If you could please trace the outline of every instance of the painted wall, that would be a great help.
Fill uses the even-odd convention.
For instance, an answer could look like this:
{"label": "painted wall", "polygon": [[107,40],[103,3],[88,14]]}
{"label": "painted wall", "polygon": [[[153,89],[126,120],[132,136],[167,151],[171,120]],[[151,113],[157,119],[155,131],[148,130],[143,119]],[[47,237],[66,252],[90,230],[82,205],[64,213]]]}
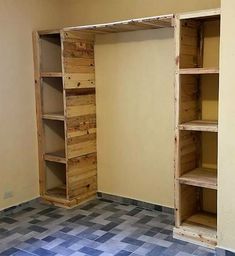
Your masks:
{"label": "painted wall", "polygon": [[231,0],[222,0],[222,6],[221,45],[221,59],[220,68],[221,72],[220,81],[220,96],[219,116],[220,120],[219,133],[219,187],[218,213],[219,212],[218,226],[219,234],[218,232],[219,246],[230,249],[229,248],[235,252],[235,229],[234,231],[235,223],[235,199],[234,195],[235,181],[235,159],[234,155],[235,149],[234,137],[235,123],[235,116],[234,95],[235,91],[234,82],[234,68],[235,46],[235,27],[230,25],[234,23],[235,13],[235,2]]}
{"label": "painted wall", "polygon": [[[18,1],[12,0],[0,0],[0,22],[1,26],[0,45],[0,118],[1,122],[0,135],[1,146],[0,147],[0,171],[1,175],[0,182],[0,209],[4,208],[27,201],[38,196],[38,169],[37,150],[36,127],[34,89],[32,45],[32,31],[36,29],[54,28],[62,25],[59,13],[62,9],[59,0],[22,0]],[[5,199],[3,197],[10,197]]]}

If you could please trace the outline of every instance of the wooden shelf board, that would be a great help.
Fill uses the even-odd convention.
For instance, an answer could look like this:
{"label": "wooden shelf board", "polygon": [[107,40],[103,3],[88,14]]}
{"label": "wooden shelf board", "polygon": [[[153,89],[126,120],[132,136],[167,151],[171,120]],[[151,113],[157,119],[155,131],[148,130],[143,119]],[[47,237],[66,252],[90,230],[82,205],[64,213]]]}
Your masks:
{"label": "wooden shelf board", "polygon": [[65,151],[63,150],[59,150],[61,151],[57,151],[52,153],[47,153],[44,155],[44,159],[48,161],[60,163],[62,163],[66,164],[66,162]]}
{"label": "wooden shelf board", "polygon": [[46,192],[46,195],[51,196],[57,198],[67,199],[66,198],[66,187],[65,185],[61,185],[61,186],[50,189],[49,188]]}
{"label": "wooden shelf board", "polygon": [[43,114],[42,117],[43,119],[52,120],[63,121],[65,120],[64,115],[64,113],[63,112],[59,112],[57,113],[51,113]]}
{"label": "wooden shelf board", "polygon": [[213,214],[202,212],[200,212],[194,215],[193,215],[186,220],[178,227],[174,228],[173,235],[173,237],[179,239],[195,243],[199,245],[206,246],[214,249],[217,244],[217,233],[216,229],[217,223],[217,219],[215,214]]}
{"label": "wooden shelf board", "polygon": [[41,72],[40,76],[43,78],[44,76],[44,78],[53,77],[62,77],[62,72]]}
{"label": "wooden shelf board", "polygon": [[215,169],[201,168],[197,168],[183,175],[179,178],[179,182],[182,184],[190,185],[195,186],[212,189],[217,189],[217,172]]}
{"label": "wooden shelf board", "polygon": [[76,30],[97,34],[115,33],[124,32],[141,30],[150,29],[155,29],[167,27],[172,27],[173,25],[173,20],[174,18],[172,14],[168,15],[157,16],[142,18],[127,20],[109,23],[90,25],[82,26],[70,27],[63,29],[66,31]]}
{"label": "wooden shelf board", "polygon": [[185,123],[179,125],[179,129],[182,130],[200,131],[213,132],[218,132],[218,123],[219,122],[215,121],[199,120],[196,120],[192,121]]}
{"label": "wooden shelf board", "polygon": [[180,69],[179,72],[181,74],[219,74],[219,69],[217,68],[186,68],[184,69]]}

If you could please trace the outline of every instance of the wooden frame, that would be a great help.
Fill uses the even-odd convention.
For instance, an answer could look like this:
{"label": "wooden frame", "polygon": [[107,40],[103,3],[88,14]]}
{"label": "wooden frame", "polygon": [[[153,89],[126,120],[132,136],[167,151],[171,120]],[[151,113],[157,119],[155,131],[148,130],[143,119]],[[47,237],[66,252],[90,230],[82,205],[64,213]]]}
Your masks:
{"label": "wooden frame", "polygon": [[[175,238],[195,243],[212,248],[216,246],[217,242],[216,225],[217,227],[216,210],[217,173],[216,169],[205,166],[206,155],[213,151],[217,151],[217,149],[210,150],[209,145],[205,145],[205,137],[209,135],[212,141],[210,134],[218,132],[218,118],[209,113],[206,113],[207,109],[203,109],[203,93],[205,90],[204,76],[213,77],[212,82],[219,83],[219,69],[216,64],[212,66],[208,65],[207,57],[206,34],[205,27],[211,22],[219,22],[220,18],[220,10],[216,9],[176,15],[175,23],[176,68],[175,77],[175,179],[175,227],[173,233]],[[215,205],[211,209],[207,202],[208,192],[213,198]],[[219,30],[217,36],[219,41]],[[214,144],[216,148],[217,139]],[[205,116],[210,118],[205,120]],[[219,56],[218,52],[214,55]]]}
{"label": "wooden frame", "polygon": [[[34,32],[35,89],[36,93],[37,113],[39,158],[40,193],[43,200],[53,204],[65,207],[72,207],[95,196],[97,187],[96,154],[96,125],[95,80],[95,70],[94,51],[95,35],[99,34],[119,32],[126,32],[147,29],[155,29],[173,26],[173,14],[153,17],[143,18],[111,23],[88,26],[82,26],[67,28],[60,30],[50,30]],[[50,87],[50,83],[45,83],[46,79],[50,81],[57,78],[58,84]],[[54,184],[58,184],[58,186],[47,189],[47,183]],[[47,84],[49,89],[41,91]],[[56,168],[59,168],[58,178],[56,175]],[[46,102],[46,98],[50,99],[49,103]],[[62,136],[64,140],[62,144],[61,140]],[[55,91],[58,89],[61,94]],[[50,102],[54,100],[59,102]],[[63,134],[61,131],[63,126]],[[60,172],[64,172],[63,176]]]}

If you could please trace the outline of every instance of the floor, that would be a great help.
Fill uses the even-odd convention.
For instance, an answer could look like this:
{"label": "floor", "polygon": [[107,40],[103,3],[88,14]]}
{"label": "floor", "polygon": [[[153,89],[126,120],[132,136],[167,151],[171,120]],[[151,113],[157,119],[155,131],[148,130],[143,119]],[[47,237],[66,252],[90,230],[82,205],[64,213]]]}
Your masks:
{"label": "floor", "polygon": [[95,200],[80,207],[70,210],[53,207],[36,203],[18,213],[2,216],[0,219],[0,255],[8,256],[10,255],[19,256],[23,255],[28,256],[83,256],[87,255],[98,256],[109,256],[113,255],[120,256],[125,256],[129,255],[134,256],[158,256],[156,255],[170,256],[174,255],[181,256],[195,255],[202,256],[213,256],[215,251],[177,240],[172,238],[172,233],[173,215],[156,211],[150,211],[131,205],[125,205],[103,200]]}

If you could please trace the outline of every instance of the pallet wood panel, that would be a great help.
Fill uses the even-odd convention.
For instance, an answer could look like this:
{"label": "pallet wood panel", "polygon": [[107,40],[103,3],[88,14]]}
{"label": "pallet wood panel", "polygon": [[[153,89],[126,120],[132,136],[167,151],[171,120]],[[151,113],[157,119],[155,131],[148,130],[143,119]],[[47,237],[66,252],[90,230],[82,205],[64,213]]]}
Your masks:
{"label": "pallet wood panel", "polygon": [[185,184],[195,186],[213,189],[217,189],[217,175],[216,170],[212,169],[201,168],[197,168],[193,170],[188,172],[180,177],[179,180],[181,184]]}

